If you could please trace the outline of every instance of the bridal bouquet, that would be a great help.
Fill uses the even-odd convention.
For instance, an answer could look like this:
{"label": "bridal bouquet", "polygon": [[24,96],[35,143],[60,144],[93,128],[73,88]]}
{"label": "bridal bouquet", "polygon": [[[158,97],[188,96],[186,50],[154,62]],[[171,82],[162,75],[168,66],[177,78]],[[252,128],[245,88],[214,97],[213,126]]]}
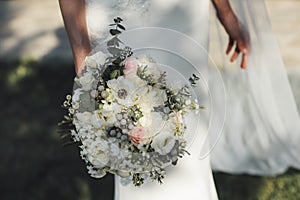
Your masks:
{"label": "bridal bouquet", "polygon": [[107,43],[107,49],[109,53],[99,52],[87,57],[85,61],[86,69],[82,76],[75,79],[75,86],[73,95],[67,95],[64,107],[68,109],[68,114],[60,125],[65,128],[70,126],[70,134],[73,141],[79,144],[81,157],[85,162],[89,173],[92,177],[99,178],[105,176],[107,172],[118,175],[137,186],[142,185],[146,179],[155,180],[161,183],[165,175],[165,168],[171,164],[176,165],[178,159],[189,153],[186,149],[187,142],[184,136],[186,128],[185,115],[190,112],[196,112],[200,107],[195,99],[191,98],[190,88],[199,78],[193,74],[189,81],[191,85],[183,85],[179,87],[170,86],[166,72],[162,70],[152,57],[148,55],[139,55],[135,56],[129,47],[121,48],[118,36],[125,28],[121,24],[122,19],[116,18],[114,24],[115,28],[110,30],[112,37]]}

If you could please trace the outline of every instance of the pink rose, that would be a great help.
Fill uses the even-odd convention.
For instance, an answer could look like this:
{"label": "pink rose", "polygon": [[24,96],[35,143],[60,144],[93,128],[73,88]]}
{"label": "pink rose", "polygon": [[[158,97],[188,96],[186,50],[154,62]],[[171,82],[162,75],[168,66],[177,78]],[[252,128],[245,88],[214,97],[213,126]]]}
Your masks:
{"label": "pink rose", "polygon": [[123,71],[125,75],[131,74],[132,73],[136,74],[138,66],[135,60],[136,59],[128,58],[123,62],[125,66],[125,69]]}
{"label": "pink rose", "polygon": [[180,110],[178,113],[177,111],[174,117],[174,120],[177,125],[179,125],[183,123],[183,120],[182,113]]}
{"label": "pink rose", "polygon": [[139,144],[143,138],[144,134],[144,130],[143,127],[139,126],[135,127],[127,134],[131,137],[131,141],[136,144]]}

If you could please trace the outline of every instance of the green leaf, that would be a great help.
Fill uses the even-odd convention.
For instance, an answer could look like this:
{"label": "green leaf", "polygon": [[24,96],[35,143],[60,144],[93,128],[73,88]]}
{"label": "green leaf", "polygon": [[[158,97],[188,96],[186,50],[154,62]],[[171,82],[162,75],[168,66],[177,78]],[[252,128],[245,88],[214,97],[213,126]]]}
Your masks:
{"label": "green leaf", "polygon": [[108,53],[111,53],[113,55],[118,55],[120,51],[121,50],[115,47],[110,47],[106,49],[110,52]]}
{"label": "green leaf", "polygon": [[116,35],[120,34],[122,32],[116,29],[110,29],[111,36],[112,34],[113,36]]}
{"label": "green leaf", "polygon": [[120,24],[117,24],[117,27],[123,30],[126,30],[124,26]]}
{"label": "green leaf", "polygon": [[107,42],[107,46],[114,46],[115,45],[115,41],[113,37],[112,39]]}
{"label": "green leaf", "polygon": [[112,63],[116,65],[120,65],[120,63],[124,60],[119,57],[115,59]]}
{"label": "green leaf", "polygon": [[113,79],[114,79],[120,76],[121,73],[120,70],[115,70],[111,73],[110,78]]}
{"label": "green leaf", "polygon": [[114,19],[114,22],[118,24],[122,22],[123,20],[119,17],[118,17]]}
{"label": "green leaf", "polygon": [[194,80],[199,80],[200,79],[197,75],[193,74],[192,74],[194,78]]}

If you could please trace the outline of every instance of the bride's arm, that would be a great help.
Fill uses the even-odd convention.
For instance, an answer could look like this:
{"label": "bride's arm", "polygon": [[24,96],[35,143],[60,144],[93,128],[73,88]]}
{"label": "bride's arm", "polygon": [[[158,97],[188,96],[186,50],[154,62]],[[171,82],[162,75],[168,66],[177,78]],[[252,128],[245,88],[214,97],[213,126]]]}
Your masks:
{"label": "bride's arm", "polygon": [[248,60],[250,53],[250,40],[248,31],[247,31],[239,21],[232,9],[228,0],[212,0],[212,2],[217,12],[217,16],[220,21],[224,27],[229,36],[229,43],[225,54],[229,54],[233,47],[235,46],[234,52],[231,58],[231,62],[235,61],[240,53],[242,54],[242,59],[241,66],[242,68],[246,68]]}
{"label": "bride's arm", "polygon": [[85,0],[59,0],[59,2],[65,26],[70,42],[74,58],[76,74],[79,75],[83,72],[84,68],[83,64],[85,57],[89,54],[90,50],[90,43],[87,28],[86,22],[85,7]]}

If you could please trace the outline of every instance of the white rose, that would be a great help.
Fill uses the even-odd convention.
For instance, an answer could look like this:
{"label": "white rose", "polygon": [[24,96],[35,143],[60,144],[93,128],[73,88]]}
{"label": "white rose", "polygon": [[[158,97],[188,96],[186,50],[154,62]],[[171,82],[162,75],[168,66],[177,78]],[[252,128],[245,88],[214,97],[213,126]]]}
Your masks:
{"label": "white rose", "polygon": [[77,129],[77,130],[85,126],[85,125],[89,125],[91,124],[91,120],[92,114],[89,112],[84,112],[82,113],[76,113],[75,116],[74,122]]}
{"label": "white rose", "polygon": [[99,110],[95,110],[93,114],[91,114],[90,120],[87,122],[90,123],[93,128],[100,129],[104,129],[105,126],[109,126],[114,124],[116,121],[116,113],[113,111]]}
{"label": "white rose", "polygon": [[174,136],[173,132],[163,130],[165,131],[161,131],[153,140],[151,145],[153,149],[157,152],[162,155],[166,155],[166,154],[170,153],[174,146],[176,141]]}
{"label": "white rose", "polygon": [[167,99],[167,96],[164,90],[162,90],[149,86],[144,88],[148,88],[148,91],[146,92],[138,98],[136,98],[136,100],[138,104],[141,108],[141,111],[147,113],[151,112],[155,106],[156,107],[162,105],[164,105],[164,103]]}
{"label": "white rose", "polygon": [[94,111],[94,114],[92,115],[90,121],[91,119],[91,123],[94,128],[98,128],[99,129],[103,127],[105,122],[106,121],[102,118],[104,117],[100,117],[101,115],[102,114],[98,111]]}
{"label": "white rose", "polygon": [[91,68],[96,68],[104,64],[105,64],[107,57],[107,55],[100,51],[92,55],[86,57],[85,62],[86,66],[90,67]]}
{"label": "white rose", "polygon": [[150,101],[152,102],[153,106],[154,107],[162,105],[164,105],[164,103],[167,99],[167,96],[165,91],[160,89],[154,88],[152,88],[152,89],[148,95]]}
{"label": "white rose", "polygon": [[91,90],[93,85],[93,83],[95,80],[94,75],[93,77],[92,72],[85,72],[78,80],[81,86],[82,86],[82,90],[87,91]]}
{"label": "white rose", "polygon": [[163,128],[164,131],[170,131],[171,133],[171,130],[173,134],[176,128],[176,125],[174,120],[172,118],[168,118],[170,119],[166,121]]}
{"label": "white rose", "polygon": [[98,168],[102,168],[106,167],[109,161],[109,146],[106,142],[102,141],[99,139],[100,140],[93,141],[91,145],[87,147],[88,154],[87,155],[87,159],[94,167]]}
{"label": "white rose", "polygon": [[151,138],[157,134],[158,132],[162,130],[165,124],[165,122],[162,118],[161,114],[157,112],[152,112],[150,113],[144,114],[144,115],[139,121],[141,125],[144,129],[145,131],[144,138]]}
{"label": "white rose", "polygon": [[152,74],[155,80],[158,80],[160,77],[162,73],[162,72],[159,68],[159,66],[155,63],[150,63],[147,68],[147,74]]}
{"label": "white rose", "polygon": [[161,76],[162,71],[160,70],[158,65],[152,57],[145,55],[140,55],[136,58],[140,67],[145,68],[143,67],[147,67],[146,74],[150,74],[153,75],[154,79],[158,80],[157,79]]}

